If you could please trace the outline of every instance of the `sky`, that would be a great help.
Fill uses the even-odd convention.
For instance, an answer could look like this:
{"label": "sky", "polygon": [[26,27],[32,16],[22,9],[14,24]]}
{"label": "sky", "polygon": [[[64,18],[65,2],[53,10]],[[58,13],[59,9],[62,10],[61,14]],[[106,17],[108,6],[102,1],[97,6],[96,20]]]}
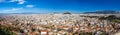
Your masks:
{"label": "sky", "polygon": [[0,13],[51,13],[56,12],[60,13],[65,12],[77,13],[88,12],[100,10],[115,10],[119,11],[120,9],[120,0],[0,0]]}

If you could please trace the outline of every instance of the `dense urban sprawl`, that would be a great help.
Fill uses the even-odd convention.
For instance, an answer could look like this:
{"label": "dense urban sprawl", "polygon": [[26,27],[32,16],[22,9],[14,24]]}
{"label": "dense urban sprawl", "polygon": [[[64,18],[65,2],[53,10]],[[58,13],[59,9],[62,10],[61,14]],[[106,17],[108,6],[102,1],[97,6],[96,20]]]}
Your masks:
{"label": "dense urban sprawl", "polygon": [[78,14],[28,14],[30,15],[26,14],[14,14],[10,15],[5,15],[0,17],[0,25],[3,25],[9,27],[15,27],[13,28],[17,30],[13,30],[10,32],[13,32],[17,34],[18,35],[112,35],[117,32],[120,32],[119,29],[120,31],[120,23],[112,22],[111,22],[107,20],[99,20],[99,18],[94,18],[84,17]]}

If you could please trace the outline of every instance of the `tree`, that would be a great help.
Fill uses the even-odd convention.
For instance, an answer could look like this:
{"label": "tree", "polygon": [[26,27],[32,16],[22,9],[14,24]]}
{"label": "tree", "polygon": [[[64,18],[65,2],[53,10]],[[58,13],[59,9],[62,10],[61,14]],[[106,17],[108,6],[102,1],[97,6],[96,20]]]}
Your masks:
{"label": "tree", "polygon": [[22,29],[21,28],[20,33],[24,33],[24,30]]}
{"label": "tree", "polygon": [[11,31],[10,28],[11,27],[7,27],[3,25],[0,25],[0,35],[17,35],[17,34]]}
{"label": "tree", "polygon": [[65,12],[62,14],[72,14],[69,12]]}

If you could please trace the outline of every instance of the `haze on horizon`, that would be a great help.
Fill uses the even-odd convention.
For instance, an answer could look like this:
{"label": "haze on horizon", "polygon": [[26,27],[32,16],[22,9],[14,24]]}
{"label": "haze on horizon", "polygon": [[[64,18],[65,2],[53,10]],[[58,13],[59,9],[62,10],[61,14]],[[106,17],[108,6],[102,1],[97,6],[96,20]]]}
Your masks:
{"label": "haze on horizon", "polygon": [[59,12],[67,12],[68,11],[72,13],[79,13],[92,11],[101,10],[114,10],[119,11],[120,10],[120,6],[119,8],[120,4],[119,6],[120,0],[0,0],[0,13],[25,13],[29,12],[36,13],[44,13]]}

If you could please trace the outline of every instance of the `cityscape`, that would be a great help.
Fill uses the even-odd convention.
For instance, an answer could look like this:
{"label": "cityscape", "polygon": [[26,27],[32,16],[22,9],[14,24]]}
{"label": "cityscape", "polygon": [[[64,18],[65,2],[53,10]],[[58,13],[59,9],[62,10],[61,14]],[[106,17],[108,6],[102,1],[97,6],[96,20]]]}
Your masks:
{"label": "cityscape", "polygon": [[120,7],[119,2],[120,4],[119,0],[0,0],[0,35],[120,35]]}
{"label": "cityscape", "polygon": [[[1,24],[0,28],[1,30],[8,31],[8,33],[13,32],[15,33],[12,33],[12,34],[16,35],[14,34],[21,35],[112,35],[119,32],[120,30],[120,25],[119,21],[120,23],[120,19],[119,17],[117,21],[116,19],[118,18],[114,16],[116,15],[120,15],[120,14],[110,15],[112,14],[107,14],[105,15],[107,16],[103,16],[106,14],[101,14],[102,15],[98,14],[94,14],[96,15],[91,14],[87,15],[89,14],[12,14],[8,15],[5,15],[0,17],[0,26]],[[109,20],[105,19],[104,20],[101,18],[106,17],[110,18]],[[113,21],[108,21],[111,20]],[[3,34],[5,33],[0,33]]]}

